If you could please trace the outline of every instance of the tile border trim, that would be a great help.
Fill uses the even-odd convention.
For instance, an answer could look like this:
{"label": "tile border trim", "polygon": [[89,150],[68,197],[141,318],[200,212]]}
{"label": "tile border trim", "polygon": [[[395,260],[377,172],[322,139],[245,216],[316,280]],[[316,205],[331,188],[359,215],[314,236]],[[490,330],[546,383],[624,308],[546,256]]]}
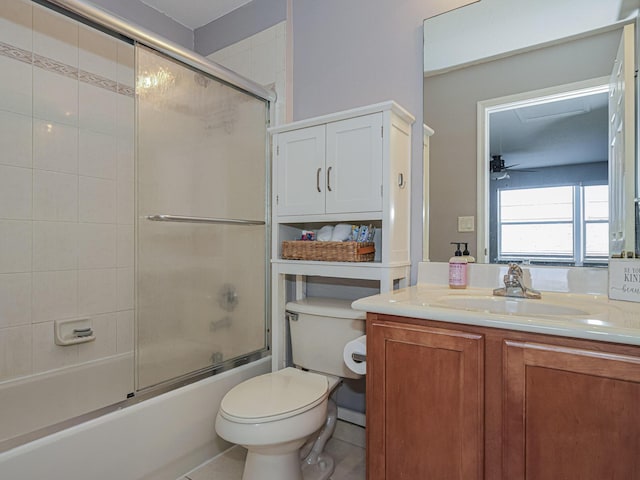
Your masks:
{"label": "tile border trim", "polygon": [[135,91],[134,87],[119,83],[115,81],[87,71],[66,64],[8,44],[0,41],[0,55],[15,60],[26,63],[50,72],[59,74],[102,89],[126,96],[131,97],[135,97]]}

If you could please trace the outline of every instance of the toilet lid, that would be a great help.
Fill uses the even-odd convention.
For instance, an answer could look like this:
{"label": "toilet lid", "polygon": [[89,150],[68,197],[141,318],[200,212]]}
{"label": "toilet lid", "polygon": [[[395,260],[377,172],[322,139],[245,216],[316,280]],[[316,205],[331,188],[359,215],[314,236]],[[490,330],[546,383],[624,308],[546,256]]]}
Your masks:
{"label": "toilet lid", "polygon": [[263,375],[245,381],[231,389],[224,397],[221,403],[221,412],[240,421],[244,420],[255,421],[269,417],[279,417],[313,406],[326,396],[328,389],[328,380],[325,376],[308,372],[304,372],[294,368],[286,368],[277,372]]}

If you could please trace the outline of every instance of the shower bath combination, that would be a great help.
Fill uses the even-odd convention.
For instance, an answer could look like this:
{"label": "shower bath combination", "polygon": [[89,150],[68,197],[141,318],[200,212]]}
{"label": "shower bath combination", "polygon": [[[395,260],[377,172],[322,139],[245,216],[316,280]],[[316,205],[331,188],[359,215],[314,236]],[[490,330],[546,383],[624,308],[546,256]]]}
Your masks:
{"label": "shower bath combination", "polygon": [[16,201],[7,203],[0,212],[0,236],[10,242],[0,261],[0,298],[11,296],[24,308],[15,308],[0,326],[0,339],[10,338],[8,357],[13,361],[0,366],[0,452],[81,421],[80,417],[129,404],[127,397],[152,394],[268,354],[269,297],[267,292],[269,167],[267,130],[273,93],[195,54],[79,0],[32,1],[4,0],[0,9],[0,68],[9,74],[0,79],[0,122],[15,148],[0,158],[0,179],[12,180]]}

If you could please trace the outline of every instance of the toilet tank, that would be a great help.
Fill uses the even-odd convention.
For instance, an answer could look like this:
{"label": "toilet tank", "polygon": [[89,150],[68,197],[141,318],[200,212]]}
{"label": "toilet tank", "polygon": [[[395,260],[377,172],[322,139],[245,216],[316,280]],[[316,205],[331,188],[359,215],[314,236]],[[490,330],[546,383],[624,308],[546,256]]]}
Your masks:
{"label": "toilet tank", "polygon": [[311,297],[286,303],[286,309],[288,313],[292,347],[292,357],[294,365],[310,370],[342,377],[353,378],[360,378],[360,376],[347,368],[343,360],[343,350],[346,343],[365,334],[365,312],[357,311],[351,308],[352,301],[329,298]]}

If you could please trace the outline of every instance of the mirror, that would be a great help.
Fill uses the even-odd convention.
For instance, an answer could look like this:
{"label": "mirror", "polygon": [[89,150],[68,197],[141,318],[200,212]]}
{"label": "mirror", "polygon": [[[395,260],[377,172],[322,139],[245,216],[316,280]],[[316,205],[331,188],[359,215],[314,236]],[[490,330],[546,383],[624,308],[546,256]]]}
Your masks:
{"label": "mirror", "polygon": [[608,140],[609,78],[605,77],[585,83],[565,85],[550,90],[529,92],[478,103],[481,116],[478,129],[485,134],[479,140],[479,151],[489,162],[479,159],[478,178],[483,188],[479,188],[479,197],[485,196],[488,224],[484,237],[478,239],[478,250],[483,251],[486,247],[488,261],[501,263],[529,261],[541,264],[569,264],[577,266],[605,266],[609,256],[609,237]]}
{"label": "mirror", "polygon": [[[430,195],[425,197],[426,220],[424,229],[429,251],[424,253],[425,259],[445,262],[452,254],[450,241],[468,242],[470,251],[479,261],[500,260],[496,255],[490,255],[489,196],[491,177],[491,154],[497,154],[490,149],[488,110],[479,108],[480,101],[491,107],[516,95],[557,91],[561,86],[574,85],[578,89],[606,80],[611,74],[625,24],[634,24],[637,19],[638,0],[568,0],[561,2],[550,0],[484,0],[424,21],[424,122],[436,132],[429,140],[429,181],[425,189]],[[625,184],[623,178],[614,179],[612,186],[624,194],[620,204],[625,206],[627,214],[622,215],[630,239],[634,231],[634,206],[635,184]],[[459,217],[474,217],[474,231],[459,232]],[[633,250],[635,245],[629,246],[612,245],[610,253]],[[577,10],[589,12],[588,18],[574,18]],[[627,173],[634,168],[636,152],[632,152],[632,165],[626,165]],[[506,167],[514,164],[506,156],[502,158]],[[627,181],[636,178],[634,174],[625,176]]]}

